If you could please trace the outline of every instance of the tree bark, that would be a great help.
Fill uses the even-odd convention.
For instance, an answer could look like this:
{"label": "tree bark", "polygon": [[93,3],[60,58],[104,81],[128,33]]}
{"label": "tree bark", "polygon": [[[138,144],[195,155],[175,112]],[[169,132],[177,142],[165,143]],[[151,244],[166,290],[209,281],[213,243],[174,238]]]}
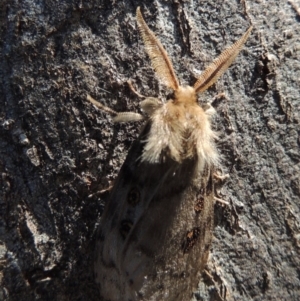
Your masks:
{"label": "tree bark", "polygon": [[[212,102],[218,113],[213,125],[219,132],[218,146],[222,156],[223,172],[231,176],[219,192],[219,197],[228,202],[229,207],[216,202],[214,238],[207,267],[194,298],[200,300],[300,300],[300,221],[299,217],[300,177],[299,74],[300,2],[279,0],[261,1],[232,0],[218,1],[157,1],[147,4],[142,1],[93,1],[69,0],[55,1],[3,0],[0,6],[1,44],[0,89],[0,240],[0,300],[99,300],[93,277],[93,258],[95,233],[102,213],[107,189],[116,177],[132,141],[137,137],[141,124],[114,125],[109,117],[86,101],[86,93],[117,111],[139,111],[139,99],[128,87],[127,80],[131,79],[135,88],[142,94],[166,99],[169,92],[156,80],[136,28],[135,9],[140,6],[149,27],[155,32],[170,55],[181,84],[193,84],[199,74],[225,47],[230,45],[242,35],[252,22],[254,29],[246,45],[232,66],[215,85],[199,98],[200,102]],[[225,92],[225,98],[214,98],[220,92]]]}

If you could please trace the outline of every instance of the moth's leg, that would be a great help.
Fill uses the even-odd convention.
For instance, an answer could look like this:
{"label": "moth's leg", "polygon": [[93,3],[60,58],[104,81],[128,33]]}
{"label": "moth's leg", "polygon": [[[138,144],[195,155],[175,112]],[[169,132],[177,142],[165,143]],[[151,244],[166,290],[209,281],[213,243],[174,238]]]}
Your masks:
{"label": "moth's leg", "polygon": [[120,112],[114,117],[113,118],[113,122],[117,123],[126,122],[134,122],[144,120],[144,116],[138,113],[132,112]]}
{"label": "moth's leg", "polygon": [[98,194],[103,194],[110,191],[113,187],[113,185],[109,185],[108,187],[99,191]]}
{"label": "moth's leg", "polygon": [[146,98],[145,96],[141,94],[136,91],[132,84],[132,81],[130,80],[128,80],[127,83],[132,92],[140,98]]}
{"label": "moth's leg", "polygon": [[209,117],[215,114],[216,112],[216,111],[212,106],[211,104],[207,103],[203,105],[202,106],[202,107],[206,115],[210,116]]}
{"label": "moth's leg", "polygon": [[207,269],[204,269],[204,274],[210,279],[212,283],[216,286],[216,283],[213,276],[211,275]]}
{"label": "moth's leg", "polygon": [[144,119],[144,116],[138,113],[132,112],[117,112],[106,106],[100,103],[94,99],[89,95],[87,95],[87,100],[89,101],[97,107],[102,110],[108,113],[113,116],[113,121],[117,123],[124,122],[133,122],[140,121]]}
{"label": "moth's leg", "polygon": [[130,79],[127,82],[132,92],[140,98],[145,98],[144,100],[140,102],[140,106],[143,111],[148,115],[151,116],[155,110],[162,106],[162,101],[157,98],[153,97],[147,97],[137,92],[134,88]]}
{"label": "moth's leg", "polygon": [[288,1],[291,5],[297,14],[300,16],[300,9],[298,5],[296,5],[295,1],[291,0],[288,0]]}
{"label": "moth's leg", "polygon": [[214,98],[211,103],[213,104],[215,101],[223,99],[229,100],[228,99],[225,93],[225,92],[221,92],[217,94]]}
{"label": "moth's leg", "polygon": [[[226,300],[227,290],[226,286],[221,276],[216,272],[214,273],[217,279],[215,281],[215,278],[211,273],[210,274],[206,268],[204,271],[205,276],[212,282],[218,295],[220,301],[221,300]],[[215,268],[216,270],[216,268],[215,264],[213,264]],[[220,286],[222,286],[222,288],[220,291]]]}
{"label": "moth's leg", "polygon": [[229,202],[222,199],[214,196],[214,200],[220,203],[221,204],[228,206],[231,204]]}
{"label": "moth's leg", "polygon": [[218,173],[214,173],[213,175],[214,179],[218,181],[222,181],[222,182],[229,178],[230,177],[229,174],[222,175]]}
{"label": "moth's leg", "polygon": [[112,183],[111,185],[108,186],[108,187],[96,192],[92,194],[88,195],[88,198],[96,197],[100,196],[104,196],[105,198],[105,194],[108,194],[111,190],[113,187]]}
{"label": "moth's leg", "polygon": [[216,197],[215,195],[214,198],[217,202],[218,202],[224,205],[225,205],[229,206],[229,202],[226,201],[218,197],[219,195],[218,190],[218,186],[221,186],[225,180],[229,178],[229,174],[223,174],[219,173],[215,172],[217,173],[213,173],[213,178],[216,185],[215,190]]}
{"label": "moth's leg", "polygon": [[87,95],[87,100],[91,102],[94,105],[100,109],[108,113],[113,116],[117,115],[119,113],[110,108],[102,104],[94,99],[88,94]]}
{"label": "moth's leg", "polygon": [[212,104],[213,104],[217,101],[221,99],[226,99],[227,101],[227,97],[225,93],[226,92],[220,92],[222,93],[218,93],[210,103],[205,103],[207,104],[202,105],[202,107],[205,113],[209,116],[211,116],[215,114],[216,112],[217,111],[213,108]]}

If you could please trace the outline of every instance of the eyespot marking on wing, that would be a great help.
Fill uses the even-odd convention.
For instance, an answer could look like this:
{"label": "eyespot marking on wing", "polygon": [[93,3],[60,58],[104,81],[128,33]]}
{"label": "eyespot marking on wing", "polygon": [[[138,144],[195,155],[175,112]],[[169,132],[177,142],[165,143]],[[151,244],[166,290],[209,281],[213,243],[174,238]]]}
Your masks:
{"label": "eyespot marking on wing", "polygon": [[122,222],[121,220],[120,233],[123,239],[125,239],[129,233],[133,225],[132,221],[130,220],[123,220]]}
{"label": "eyespot marking on wing", "polygon": [[141,197],[139,189],[136,187],[132,187],[127,196],[127,200],[128,204],[130,204],[132,206],[136,206],[140,201]]}

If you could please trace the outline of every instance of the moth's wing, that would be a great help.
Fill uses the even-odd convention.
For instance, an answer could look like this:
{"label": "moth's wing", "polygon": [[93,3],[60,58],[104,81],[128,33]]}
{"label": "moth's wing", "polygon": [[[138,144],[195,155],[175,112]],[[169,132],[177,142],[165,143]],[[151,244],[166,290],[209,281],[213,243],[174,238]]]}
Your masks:
{"label": "moth's wing", "polygon": [[[127,291],[125,283],[127,278],[124,274],[123,265],[123,250],[126,243],[126,237],[129,233],[135,219],[145,211],[143,207],[146,201],[141,202],[144,194],[143,189],[139,183],[139,179],[148,175],[146,170],[139,174],[138,168],[144,144],[143,141],[146,137],[150,127],[150,123],[148,122],[138,140],[134,141],[123,165],[115,182],[101,219],[96,245],[96,257],[94,269],[97,283],[99,284],[101,297],[105,300],[117,301],[122,300],[137,300],[135,294],[135,289]],[[158,181],[157,179],[150,185],[157,186]],[[137,208],[134,204],[138,204]]]}
{"label": "moth's wing", "polygon": [[217,81],[219,77],[223,74],[235,59],[241,50],[243,46],[247,40],[251,32],[253,27],[251,25],[249,28],[241,38],[228,48],[223,51],[205,70],[194,85],[194,87],[197,93],[202,92],[206,90]]}
{"label": "moth's wing", "polygon": [[138,292],[141,300],[188,301],[197,286],[200,274],[206,263],[212,238],[214,216],[213,211],[214,204],[212,184],[209,170],[197,178],[192,174],[195,164],[192,160],[184,162],[178,170],[166,173],[161,185],[151,199],[148,208],[133,227],[123,249],[122,262],[122,267],[127,277],[122,285],[129,291],[133,289]]}
{"label": "moth's wing", "polygon": [[[140,137],[133,145],[120,172],[103,215],[97,240],[95,268],[96,280],[100,284],[101,296],[106,300],[116,301],[143,300],[187,300],[196,286],[198,281],[197,274],[201,271],[206,260],[212,235],[213,211],[213,192],[210,172],[207,168],[204,174],[197,176],[195,172],[197,164],[196,159],[187,160],[180,164],[170,160],[156,164],[151,164],[140,162],[140,158],[143,150],[145,141],[151,125],[149,120]],[[201,210],[195,209],[198,205]]]}

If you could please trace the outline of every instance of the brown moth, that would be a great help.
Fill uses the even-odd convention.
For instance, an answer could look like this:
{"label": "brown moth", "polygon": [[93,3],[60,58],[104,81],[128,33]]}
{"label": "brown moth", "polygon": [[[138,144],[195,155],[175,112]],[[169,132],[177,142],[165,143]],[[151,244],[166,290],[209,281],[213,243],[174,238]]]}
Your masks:
{"label": "brown moth", "polygon": [[[208,105],[203,108],[197,104],[197,93],[204,91],[214,83],[235,59],[252,30],[252,25],[239,40],[221,54],[202,74],[193,87],[180,85],[166,51],[145,22],[139,8],[137,8],[137,24],[153,67],[159,80],[169,88],[174,89],[174,98],[165,103],[155,98],[146,98],[141,104],[142,109],[149,116],[137,140],[133,143],[112,189],[102,217],[96,242],[95,275],[102,300],[119,301],[151,300],[186,301],[190,299],[206,263],[212,238],[214,213],[214,186],[213,175],[215,166],[219,164],[219,157],[215,144],[216,134],[211,128],[211,119],[214,109]],[[118,113],[100,104],[88,96],[89,101],[113,115],[116,122],[141,120],[144,116],[132,112]]]}

